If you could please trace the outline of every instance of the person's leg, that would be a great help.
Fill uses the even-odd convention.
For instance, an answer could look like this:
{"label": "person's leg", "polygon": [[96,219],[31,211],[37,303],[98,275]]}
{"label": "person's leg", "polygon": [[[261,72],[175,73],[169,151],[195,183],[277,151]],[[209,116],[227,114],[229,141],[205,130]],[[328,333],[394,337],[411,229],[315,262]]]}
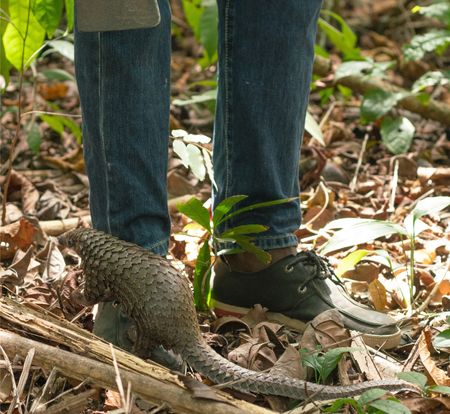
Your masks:
{"label": "person's leg", "polygon": [[[170,220],[167,207],[166,185],[169,126],[171,18],[168,1],[160,0],[161,23],[156,28],[105,32],[75,32],[76,73],[83,115],[83,134],[86,165],[90,183],[90,204],[93,227],[145,247],[158,254],[164,255],[167,251],[170,228]],[[113,304],[101,304],[96,320],[94,332],[113,343],[127,349],[132,345],[125,332],[130,323]]]}
{"label": "person's leg", "polygon": [[[298,167],[300,149],[311,78],[317,20],[322,0],[287,0],[280,2],[265,0],[219,0],[219,86],[214,143],[214,164],[215,178],[218,188],[214,203],[216,205],[225,198],[238,194],[248,195],[249,199],[238,206],[291,197],[299,197]],[[265,250],[298,245],[294,232],[300,226],[300,213],[299,200],[288,203],[255,211],[235,218],[226,223],[224,229],[241,224],[258,223],[269,226],[269,230],[257,237],[256,244]]]}
{"label": "person's leg", "polygon": [[[219,89],[214,140],[214,170],[217,187],[214,205],[230,196],[240,194],[250,196],[242,205],[299,196],[298,164],[311,78],[317,20],[321,4],[321,0],[284,0],[279,2],[267,0],[219,0]],[[270,252],[277,251],[272,265],[265,269],[254,271],[255,258],[245,254],[230,256],[227,264],[219,259],[216,263],[212,294],[213,304],[218,314],[242,314],[255,304],[260,304],[272,311],[271,316],[297,328],[327,309],[339,310],[346,327],[364,332],[371,344],[395,346],[400,338],[393,318],[362,306],[351,299],[342,287],[327,262],[312,252],[296,253],[297,239],[294,233],[299,227],[301,218],[299,200],[289,203],[252,211],[227,222],[223,229],[238,225],[255,223],[269,226],[269,231],[255,236],[255,244]],[[232,246],[225,244],[218,249]],[[249,267],[245,261],[253,261]]]}

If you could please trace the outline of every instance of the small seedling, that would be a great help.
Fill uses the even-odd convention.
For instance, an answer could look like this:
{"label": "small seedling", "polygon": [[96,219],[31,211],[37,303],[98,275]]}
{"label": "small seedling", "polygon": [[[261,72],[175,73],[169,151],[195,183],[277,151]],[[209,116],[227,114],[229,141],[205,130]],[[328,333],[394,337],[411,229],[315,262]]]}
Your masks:
{"label": "small seedling", "polygon": [[220,232],[218,227],[234,217],[253,210],[269,207],[294,201],[297,197],[282,199],[254,204],[238,209],[233,208],[239,203],[249,197],[245,195],[236,195],[225,199],[216,206],[211,217],[210,212],[199,199],[193,198],[186,202],[177,205],[178,210],[203,228],[205,232],[202,245],[199,252],[194,273],[194,300],[196,307],[200,310],[207,310],[210,297],[210,290],[209,283],[212,265],[211,258],[212,246],[216,246],[220,243],[231,243],[237,246],[235,247],[218,251],[214,250],[215,256],[234,254],[246,251],[252,253],[263,263],[270,263],[271,256],[253,243],[255,235],[269,230],[267,226],[259,224],[248,224],[232,227]]}

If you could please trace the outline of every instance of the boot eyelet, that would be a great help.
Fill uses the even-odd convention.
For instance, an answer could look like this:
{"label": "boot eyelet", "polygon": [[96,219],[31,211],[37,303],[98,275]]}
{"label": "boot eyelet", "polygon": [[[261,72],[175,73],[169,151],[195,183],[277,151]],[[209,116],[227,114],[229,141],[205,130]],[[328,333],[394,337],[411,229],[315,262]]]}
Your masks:
{"label": "boot eyelet", "polygon": [[289,265],[286,265],[284,269],[286,273],[291,273],[294,269],[294,267],[288,264]]}
{"label": "boot eyelet", "polygon": [[305,292],[309,289],[308,288],[307,286],[302,286],[304,287],[299,287],[298,289],[298,293],[302,294],[307,293]]}

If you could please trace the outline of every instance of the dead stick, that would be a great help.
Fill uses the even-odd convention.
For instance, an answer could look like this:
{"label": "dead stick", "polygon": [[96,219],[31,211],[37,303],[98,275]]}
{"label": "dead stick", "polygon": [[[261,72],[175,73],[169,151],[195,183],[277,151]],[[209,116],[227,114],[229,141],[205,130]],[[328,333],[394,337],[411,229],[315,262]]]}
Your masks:
{"label": "dead stick", "polygon": [[[419,100],[415,95],[410,95],[399,101],[398,106],[411,112],[417,113],[425,118],[436,120],[446,126],[450,126],[450,106],[444,103],[431,99],[425,104]],[[395,93],[402,92],[408,92],[404,89],[399,87],[378,79],[360,77],[358,76],[349,76],[335,80],[335,83],[345,86],[351,89],[355,92],[362,94],[370,90],[377,89]],[[314,73],[320,76],[326,76],[333,72],[332,61],[316,55],[314,66]]]}
{"label": "dead stick", "polygon": [[[89,378],[91,382],[105,388],[117,390],[114,368],[104,363],[31,340],[5,330],[0,329],[0,343],[11,359],[16,355],[25,357],[30,349],[35,349],[34,364],[50,369],[56,366],[60,371],[69,377],[81,381]],[[161,381],[149,376],[132,372],[122,368],[120,373],[124,382],[131,383],[132,391],[144,399],[159,404],[165,402],[176,412],[198,414],[208,413],[215,414],[269,414],[273,412],[245,402],[236,400],[225,394],[219,393],[226,398],[228,403],[207,400],[195,399],[190,392],[181,386],[165,381]]]}

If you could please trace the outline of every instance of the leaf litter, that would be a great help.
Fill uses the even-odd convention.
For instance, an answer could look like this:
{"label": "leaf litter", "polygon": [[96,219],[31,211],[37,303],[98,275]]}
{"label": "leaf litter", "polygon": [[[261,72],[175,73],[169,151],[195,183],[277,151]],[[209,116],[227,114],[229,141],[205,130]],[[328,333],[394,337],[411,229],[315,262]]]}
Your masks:
{"label": "leaf litter", "polygon": [[[450,218],[447,208],[441,214],[433,213],[420,218],[428,228],[415,236],[414,253],[415,264],[414,299],[412,305],[408,294],[411,241],[393,234],[331,252],[327,255],[335,267],[350,254],[363,250],[367,253],[339,275],[355,299],[401,320],[402,342],[397,348],[389,351],[371,349],[344,328],[334,312],[321,314],[299,333],[267,320],[266,310],[257,306],[241,319],[233,318],[213,319],[209,314],[199,314],[202,329],[209,344],[238,365],[314,381],[328,351],[343,348],[334,355],[337,368],[331,371],[326,381],[335,384],[389,377],[400,371],[417,371],[425,374],[430,385],[450,386],[448,355],[450,351],[450,328],[446,313],[450,308],[449,238]],[[303,224],[297,233],[301,249],[320,249],[334,234],[323,230],[332,220],[351,218],[387,220],[399,226],[420,199],[450,195],[450,145],[447,130],[434,121],[416,122],[415,138],[406,154],[393,156],[380,143],[380,126],[371,129],[361,124],[355,106],[362,100],[354,95],[343,105],[339,100],[323,108],[318,93],[312,92],[310,109],[316,118],[324,118],[330,105],[334,105],[322,126],[324,146],[307,135],[303,146],[299,180],[302,188]],[[43,229],[51,223],[58,226],[55,235],[66,230],[66,219],[75,219],[75,225],[84,225],[80,218],[89,214],[88,197],[89,188],[80,146],[73,132],[56,133],[46,122],[39,122],[42,139],[37,156],[29,150],[23,136],[16,152],[14,169],[6,205],[7,221],[0,229],[0,283],[3,295],[38,306],[92,331],[93,310],[84,306],[81,299],[82,278],[76,257],[66,251],[61,252]],[[200,180],[210,169],[202,164],[199,154],[212,148],[204,138],[200,150],[196,142],[172,146],[169,151],[168,191],[172,198],[191,194],[203,200],[210,191],[210,179]],[[172,211],[171,259],[192,279],[202,232],[197,229],[182,231],[190,221],[180,214]],[[208,78],[190,54],[197,54],[196,46],[176,45],[172,65],[175,98],[187,95],[189,84]],[[40,110],[52,110],[47,101],[57,101],[64,112],[79,116],[78,97],[72,81],[39,84],[37,102]],[[173,106],[171,110],[171,129],[186,130],[201,136],[211,136],[211,112],[200,106]],[[433,392],[425,398],[400,393],[399,399],[413,413],[450,411],[450,398]],[[121,399],[114,391],[97,392],[82,408],[83,412],[98,413],[121,408]],[[399,50],[398,43],[373,31],[361,37],[362,46],[373,56],[384,54],[386,47]],[[371,28],[375,23],[366,20],[369,15],[375,18],[396,7],[394,0],[379,1],[367,14],[365,1],[350,17]],[[28,382],[30,401],[36,400],[50,373],[34,366]],[[0,369],[0,409],[8,408],[13,398],[11,380],[2,365]],[[401,68],[393,81],[408,82],[424,71],[419,62],[411,62]],[[17,121],[10,111],[1,116],[4,143],[8,146]],[[278,411],[289,409],[283,398],[244,397]],[[61,67],[73,74],[72,64],[66,59],[46,57],[40,67]],[[51,395],[69,390],[74,386],[60,373]],[[11,87],[2,99],[7,108],[17,105],[17,89]],[[32,107],[33,96],[30,85],[25,87],[25,106]],[[19,359],[13,363],[14,375],[18,381],[23,368]],[[181,147],[185,157],[176,157],[176,146]],[[156,407],[140,409],[135,405],[134,412],[148,412]],[[357,175],[355,168],[361,156],[363,163]],[[304,357],[311,362],[305,366],[300,349],[306,350]],[[367,133],[368,138],[364,152],[364,137]],[[6,158],[2,148],[2,162]]]}

